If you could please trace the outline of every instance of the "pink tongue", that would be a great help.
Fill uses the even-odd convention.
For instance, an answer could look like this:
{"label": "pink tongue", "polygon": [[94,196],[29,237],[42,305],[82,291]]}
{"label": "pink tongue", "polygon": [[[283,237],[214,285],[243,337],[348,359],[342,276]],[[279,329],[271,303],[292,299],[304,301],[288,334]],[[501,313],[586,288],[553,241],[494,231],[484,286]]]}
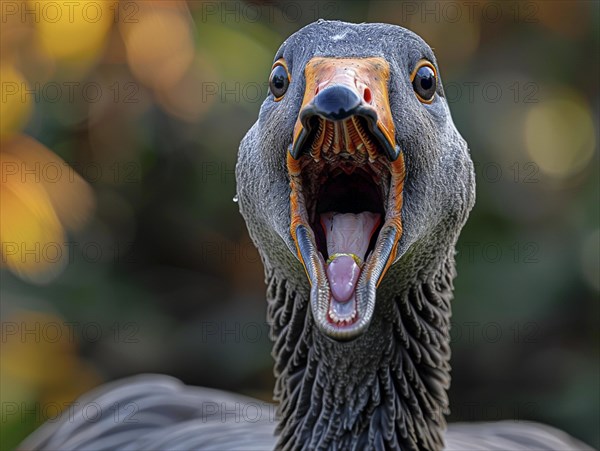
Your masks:
{"label": "pink tongue", "polygon": [[327,242],[327,249],[331,261],[327,266],[326,271],[333,298],[339,302],[346,302],[351,299],[360,275],[361,269],[351,254],[363,261],[372,235],[379,222],[380,215],[376,213],[364,212],[357,214],[328,212],[321,214],[321,221],[325,231]]}
{"label": "pink tongue", "polygon": [[345,302],[349,300],[353,293],[361,271],[359,267],[352,257],[346,255],[342,255],[333,260],[327,267],[326,271],[333,297],[339,302]]}

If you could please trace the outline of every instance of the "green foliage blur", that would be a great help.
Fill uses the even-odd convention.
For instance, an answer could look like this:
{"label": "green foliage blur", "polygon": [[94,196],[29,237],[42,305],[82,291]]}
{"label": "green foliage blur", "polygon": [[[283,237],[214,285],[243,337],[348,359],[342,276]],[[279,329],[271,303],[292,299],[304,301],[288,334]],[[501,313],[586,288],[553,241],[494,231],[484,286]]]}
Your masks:
{"label": "green foliage blur", "polygon": [[[238,143],[257,117],[276,49],[290,34],[318,18],[399,24],[419,33],[435,50],[454,121],[469,144],[477,175],[477,203],[457,247],[458,276],[453,304],[451,421],[515,419],[541,421],[562,429],[599,448],[599,329],[600,255],[598,147],[599,83],[599,3],[584,1],[519,2],[320,1],[120,1],[98,9],[88,2],[75,2],[72,21],[63,5],[61,21],[43,2],[2,2],[2,144],[5,149],[19,135],[34,137],[65,171],[71,166],[92,189],[96,211],[85,227],[67,232],[60,244],[63,266],[43,280],[11,269],[3,235],[1,284],[2,346],[0,391],[2,400],[1,449],[11,449],[47,418],[52,419],[80,394],[105,381],[145,372],[169,373],[190,384],[227,389],[270,400],[273,382],[261,263],[238,212],[234,172]],[[28,220],[4,210],[3,221],[17,221],[16,229],[27,229]],[[49,259],[50,248],[34,250],[28,258]],[[53,202],[70,208],[73,202],[67,194]],[[7,174],[3,165],[2,185],[8,194]]]}

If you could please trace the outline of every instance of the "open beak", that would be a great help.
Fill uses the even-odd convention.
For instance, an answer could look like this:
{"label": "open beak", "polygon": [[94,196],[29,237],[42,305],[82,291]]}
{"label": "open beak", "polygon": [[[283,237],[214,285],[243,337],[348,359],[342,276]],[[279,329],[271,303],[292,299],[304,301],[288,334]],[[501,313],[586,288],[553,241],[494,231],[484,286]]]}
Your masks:
{"label": "open beak", "polygon": [[351,339],[363,333],[370,323],[375,308],[376,288],[396,256],[397,245],[402,233],[401,213],[404,176],[403,154],[395,141],[395,132],[388,96],[389,64],[382,58],[331,58],[315,57],[309,61],[305,69],[306,86],[302,105],[294,128],[293,141],[288,151],[287,164],[291,189],[291,233],[297,247],[298,257],[302,262],[311,285],[311,309],[318,328],[328,336],[341,340]]}

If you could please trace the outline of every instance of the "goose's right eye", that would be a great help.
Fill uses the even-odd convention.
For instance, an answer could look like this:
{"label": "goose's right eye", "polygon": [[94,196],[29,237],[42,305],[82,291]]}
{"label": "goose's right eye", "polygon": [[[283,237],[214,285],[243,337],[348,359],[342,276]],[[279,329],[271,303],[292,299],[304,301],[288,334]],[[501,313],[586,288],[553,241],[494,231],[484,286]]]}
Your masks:
{"label": "goose's right eye", "polygon": [[269,87],[271,92],[275,98],[275,101],[279,101],[283,97],[287,90],[290,82],[290,78],[287,69],[282,62],[278,61],[275,64],[270,75],[269,80]]}

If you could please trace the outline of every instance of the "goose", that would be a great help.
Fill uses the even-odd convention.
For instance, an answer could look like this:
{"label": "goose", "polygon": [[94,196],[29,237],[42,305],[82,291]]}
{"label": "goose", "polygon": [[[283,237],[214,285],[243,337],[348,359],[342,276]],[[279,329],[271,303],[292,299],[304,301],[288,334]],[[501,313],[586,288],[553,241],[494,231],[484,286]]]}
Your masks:
{"label": "goose", "polygon": [[83,396],[59,420],[42,426],[21,444],[20,449],[58,449],[363,450],[581,450],[590,448],[563,432],[544,425],[520,421],[446,425],[445,416],[449,411],[451,302],[453,291],[455,243],[475,201],[475,176],[468,148],[452,120],[433,50],[415,33],[395,25],[318,20],[291,35],[276,52],[269,79],[269,92],[256,122],[241,141],[236,172],[238,206],[264,264],[268,320],[273,344],[276,406],[218,390],[190,387],[168,376],[143,375],[107,384]]}

